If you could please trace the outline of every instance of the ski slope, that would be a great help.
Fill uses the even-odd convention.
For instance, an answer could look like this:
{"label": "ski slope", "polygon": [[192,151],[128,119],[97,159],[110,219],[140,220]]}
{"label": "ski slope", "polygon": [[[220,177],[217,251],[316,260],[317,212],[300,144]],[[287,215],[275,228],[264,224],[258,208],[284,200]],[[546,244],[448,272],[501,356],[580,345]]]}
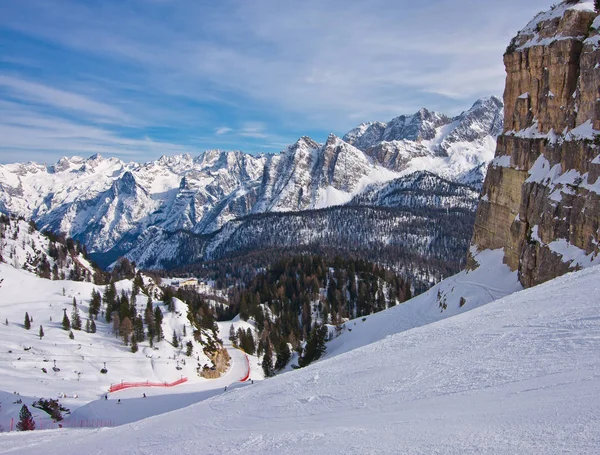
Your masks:
{"label": "ski slope", "polygon": [[[75,425],[116,426],[187,406],[222,392],[226,386],[235,385],[250,372],[250,379],[263,379],[256,357],[250,357],[250,366],[245,354],[232,346],[228,339],[229,323],[224,323],[219,334],[231,357],[229,369],[218,379],[207,379],[197,376],[196,367],[209,362],[200,344],[193,339],[193,330],[187,317],[187,305],[175,298],[175,312],[169,313],[161,302],[154,302],[155,306],[163,306],[164,317],[163,326],[164,340],[150,347],[148,341],[139,342],[139,351],[134,354],[112,331],[112,325],[106,323],[101,316],[97,321],[97,334],[74,330],[74,340],[69,339],[68,332],[61,328],[63,308],[71,318],[73,297],[77,299],[79,311],[85,326],[91,292],[95,288],[102,292],[104,286],[96,286],[91,283],[63,280],[53,281],[40,278],[28,272],[0,263],[0,340],[0,430],[10,431],[11,419],[16,423],[21,405],[19,399],[30,408],[38,428],[54,428],[58,427],[46,413],[31,406],[38,398],[60,398],[60,403],[72,411],[62,425]],[[171,382],[187,376],[188,383],[169,388],[140,387],[107,394],[110,385],[126,381]],[[169,341],[174,330],[180,335],[185,325],[188,334],[182,338],[182,347],[174,348]],[[125,280],[117,283],[117,291],[131,291],[131,281]],[[194,356],[185,356],[185,343],[188,339],[194,342]],[[140,295],[137,299],[138,311],[143,312],[147,297]],[[24,328],[24,318],[26,311],[33,320],[30,331]],[[127,404],[128,412],[115,412],[119,398],[123,409]],[[39,325],[44,328],[44,338],[39,338]],[[99,373],[105,364],[108,370],[107,374]],[[142,400],[144,392],[148,398]]]}
{"label": "ski slope", "polygon": [[[459,315],[381,338],[370,344],[326,359],[306,368],[220,394],[190,407],[119,427],[101,430],[56,430],[0,434],[0,453],[60,455],[91,454],[280,454],[331,453],[356,454],[400,453],[405,454],[594,454],[600,449],[600,268],[596,267],[564,276],[540,286],[517,293]],[[389,320],[401,313],[389,312]]]}

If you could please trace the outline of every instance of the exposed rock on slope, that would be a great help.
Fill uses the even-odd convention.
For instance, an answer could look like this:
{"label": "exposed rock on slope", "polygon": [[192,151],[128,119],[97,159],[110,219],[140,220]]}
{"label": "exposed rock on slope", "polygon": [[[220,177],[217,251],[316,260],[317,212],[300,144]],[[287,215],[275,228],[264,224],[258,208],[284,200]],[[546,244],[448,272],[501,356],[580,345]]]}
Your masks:
{"label": "exposed rock on slope", "polygon": [[453,118],[423,109],[411,116],[400,116],[387,123],[375,122],[362,124],[345,135],[344,140],[362,150],[376,162],[390,169],[404,174],[424,170],[435,173],[445,178],[464,183],[480,185],[488,162],[492,159],[496,144],[495,137],[502,132],[503,103],[497,98],[491,97],[479,100],[467,111]]}
{"label": "exposed rock on slope", "polygon": [[504,262],[519,273],[519,279],[524,286],[533,286],[576,268],[598,263],[600,212],[600,149],[597,144],[600,132],[600,67],[597,63],[600,59],[600,23],[591,1],[562,3],[535,17],[511,42],[504,57],[507,74],[504,102],[505,106],[504,133],[499,137],[495,158],[489,168],[478,208],[472,244],[479,250],[504,248]]}

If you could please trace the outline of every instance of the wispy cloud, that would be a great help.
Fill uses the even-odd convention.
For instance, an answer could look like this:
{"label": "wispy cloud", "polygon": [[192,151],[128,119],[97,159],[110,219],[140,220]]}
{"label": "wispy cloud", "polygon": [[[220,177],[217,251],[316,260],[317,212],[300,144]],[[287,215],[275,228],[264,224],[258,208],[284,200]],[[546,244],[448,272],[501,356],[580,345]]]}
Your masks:
{"label": "wispy cloud", "polygon": [[10,99],[15,99],[36,104],[41,104],[76,112],[86,114],[101,121],[120,122],[128,121],[129,117],[118,109],[109,105],[72,92],[57,89],[44,85],[13,77],[0,74],[0,89],[4,93],[4,97]]}
{"label": "wispy cloud", "polygon": [[[3,48],[3,61],[31,60],[42,69],[30,70],[13,62],[0,67],[0,95],[2,99],[33,106],[32,113],[39,116],[42,108],[52,108],[60,120],[96,127],[116,139],[148,135],[170,144],[196,145],[195,136],[204,138],[197,144],[209,147],[229,140],[233,147],[266,147],[284,137],[291,143],[298,134],[343,133],[362,120],[385,120],[403,113],[411,113],[423,106],[453,114],[469,107],[480,95],[501,94],[504,81],[502,54],[510,38],[536,11],[548,8],[548,0],[485,2],[478,0],[440,0],[432,3],[384,0],[365,2],[343,0],[290,2],[276,0],[201,2],[190,0],[108,0],[100,2],[30,0],[5,4],[0,19],[0,44]],[[130,125],[135,131],[123,132],[110,125]]]}

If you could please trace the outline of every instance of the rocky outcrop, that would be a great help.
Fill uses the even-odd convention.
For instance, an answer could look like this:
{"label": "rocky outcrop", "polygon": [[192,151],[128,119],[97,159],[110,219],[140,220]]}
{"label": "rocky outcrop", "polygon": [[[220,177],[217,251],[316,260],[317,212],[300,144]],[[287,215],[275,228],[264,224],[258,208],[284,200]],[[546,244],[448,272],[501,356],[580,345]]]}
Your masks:
{"label": "rocky outcrop", "polygon": [[[600,140],[600,56],[600,23],[591,1],[567,1],[535,17],[511,42],[504,57],[507,76],[504,98],[505,112],[503,134],[499,137],[495,157],[488,170],[478,208],[471,250],[504,248],[504,261],[513,270],[518,270],[521,283],[527,287],[544,282],[568,271],[598,263],[600,210]],[[477,265],[470,254],[467,262],[472,269]]]}

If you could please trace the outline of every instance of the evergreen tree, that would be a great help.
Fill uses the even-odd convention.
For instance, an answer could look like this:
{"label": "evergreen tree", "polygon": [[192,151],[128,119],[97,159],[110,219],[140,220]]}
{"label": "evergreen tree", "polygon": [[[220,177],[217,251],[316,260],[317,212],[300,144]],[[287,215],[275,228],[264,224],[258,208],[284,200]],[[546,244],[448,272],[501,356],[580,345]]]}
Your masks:
{"label": "evergreen tree", "polygon": [[69,333],[69,337],[72,341],[74,339],[74,335],[72,330],[70,330]]}
{"label": "evergreen tree", "polygon": [[156,338],[157,341],[161,341],[164,337],[162,329],[162,325],[163,315],[161,310],[158,306],[154,308],[154,312],[155,330],[154,331]]}
{"label": "evergreen tree", "polygon": [[96,325],[94,319],[92,319],[90,323],[90,333],[96,333],[97,327],[96,329]]}
{"label": "evergreen tree", "polygon": [[136,336],[137,341],[139,342],[144,341],[145,337],[145,333],[144,329],[143,320],[141,316],[137,316],[134,321],[134,332]]}
{"label": "evergreen tree", "polygon": [[80,316],[79,313],[76,302],[74,297],[73,302],[73,307],[71,315],[71,328],[74,330],[81,330],[82,326],[82,321]]}
{"label": "evergreen tree", "polygon": [[64,311],[62,323],[62,326],[63,330],[67,331],[71,329],[71,323],[67,315],[66,310],[65,308]]}
{"label": "evergreen tree", "polygon": [[272,355],[273,355],[271,346],[268,338],[265,342],[265,346],[263,359],[261,364],[265,377],[271,377],[274,375],[274,371]]}
{"label": "evergreen tree", "polygon": [[88,319],[90,318],[86,319],[85,329],[86,333],[90,333],[91,329],[90,323],[90,319]]}
{"label": "evergreen tree", "polygon": [[595,10],[596,12],[600,12],[600,0],[594,0],[594,4]]}
{"label": "evergreen tree", "polygon": [[190,341],[189,340],[186,344],[186,354],[187,356],[191,356],[193,352],[193,343]]}
{"label": "evergreen tree", "polygon": [[16,427],[18,431],[28,431],[35,430],[35,423],[33,419],[32,415],[26,405],[23,405],[20,411],[19,416],[19,421]]}
{"label": "evergreen tree", "polygon": [[102,302],[102,298],[99,292],[94,289],[92,291],[89,309],[89,312],[90,316],[95,316],[97,317],[100,311],[101,304]]}
{"label": "evergreen tree", "polygon": [[315,360],[319,359],[326,349],[325,343],[328,331],[327,326],[323,325],[324,326],[315,326],[311,332],[308,340],[304,349],[303,355],[299,359],[298,365],[303,368]]}
{"label": "evergreen tree", "polygon": [[283,369],[288,363],[291,357],[291,353],[288,344],[285,340],[281,340],[279,344],[278,349],[276,354],[276,358],[275,369],[279,371]]}
{"label": "evergreen tree", "polygon": [[236,344],[237,346],[237,337],[235,331],[234,325],[232,324],[230,325],[229,334],[229,339],[235,347]]}
{"label": "evergreen tree", "polygon": [[40,340],[45,336],[43,328],[40,324],[39,332],[39,336]]}
{"label": "evergreen tree", "polygon": [[179,345],[179,344],[176,332],[177,331],[173,330],[172,344],[174,347],[178,347]]}
{"label": "evergreen tree", "polygon": [[105,314],[106,316],[106,322],[110,323],[112,319],[112,314],[115,310],[117,293],[116,288],[114,282],[111,282],[106,288],[102,299],[106,306]]}
{"label": "evergreen tree", "polygon": [[31,328],[31,324],[29,316],[27,312],[26,311],[24,322],[24,328],[28,330]]}
{"label": "evergreen tree", "polygon": [[138,350],[138,344],[136,335],[134,333],[131,338],[131,351],[132,353],[136,353]]}
{"label": "evergreen tree", "polygon": [[252,331],[249,327],[245,333],[242,330],[243,338],[243,343],[241,347],[246,353],[253,356],[256,350],[254,338],[252,334]]}

